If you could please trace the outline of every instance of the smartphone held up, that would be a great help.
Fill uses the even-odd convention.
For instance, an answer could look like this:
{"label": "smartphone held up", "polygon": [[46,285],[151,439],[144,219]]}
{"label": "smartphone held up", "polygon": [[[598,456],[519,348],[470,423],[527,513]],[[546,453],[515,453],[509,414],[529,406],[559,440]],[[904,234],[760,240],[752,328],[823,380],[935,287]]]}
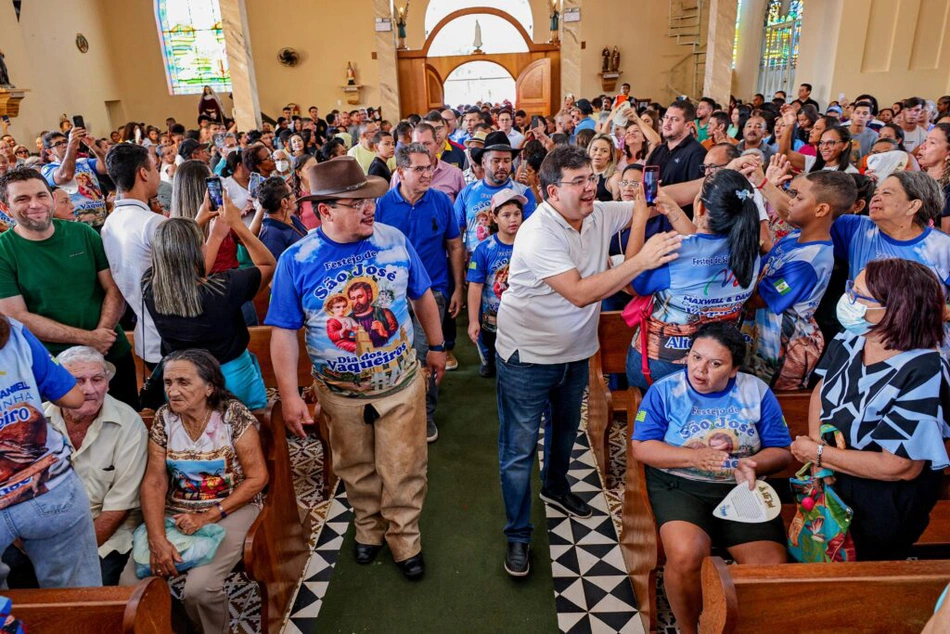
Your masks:
{"label": "smartphone held up", "polygon": [[217,211],[223,207],[223,187],[221,179],[218,177],[209,177],[205,179],[208,189],[209,198],[211,211]]}

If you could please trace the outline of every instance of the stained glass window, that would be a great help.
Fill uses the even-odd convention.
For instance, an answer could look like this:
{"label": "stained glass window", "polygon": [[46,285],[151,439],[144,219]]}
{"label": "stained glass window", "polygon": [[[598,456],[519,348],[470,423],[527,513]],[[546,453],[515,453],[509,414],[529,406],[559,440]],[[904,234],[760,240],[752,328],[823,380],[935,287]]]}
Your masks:
{"label": "stained glass window", "polygon": [[760,66],[758,91],[767,96],[778,90],[787,91],[795,85],[795,73],[798,61],[804,0],[770,0],[765,20],[761,62]]}
{"label": "stained glass window", "polygon": [[217,91],[227,92],[231,90],[231,81],[225,45],[224,34],[218,0],[156,0],[156,15],[170,93],[175,95],[200,94],[206,84]]}

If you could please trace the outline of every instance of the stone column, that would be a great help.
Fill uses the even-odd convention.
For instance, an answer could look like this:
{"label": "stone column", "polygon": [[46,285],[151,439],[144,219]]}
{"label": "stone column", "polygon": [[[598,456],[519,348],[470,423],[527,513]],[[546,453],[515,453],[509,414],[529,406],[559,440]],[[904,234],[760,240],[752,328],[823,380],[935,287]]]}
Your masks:
{"label": "stone column", "polygon": [[710,0],[709,11],[703,92],[703,96],[709,96],[719,103],[724,105],[729,103],[732,83],[732,56],[738,7],[737,0]]}
{"label": "stone column", "polygon": [[245,0],[219,0],[232,85],[234,115],[238,128],[243,131],[261,128],[261,121],[259,101],[245,4]]}
{"label": "stone column", "polygon": [[[383,113],[383,118],[395,123],[401,118],[400,107],[400,97],[396,51],[396,27],[392,23],[391,0],[374,0],[374,12],[375,18],[384,18],[390,21],[392,31],[375,31],[375,49],[377,56],[377,60],[379,95],[379,104]],[[418,15],[412,16],[419,20],[423,20],[423,16]]]}
{"label": "stone column", "polygon": [[582,51],[581,47],[582,35],[581,22],[565,22],[564,17],[565,11],[570,8],[581,9],[581,20],[583,20],[583,0],[563,0],[561,18],[560,33],[561,95],[555,97],[554,101],[559,109],[563,103],[564,96],[570,93],[577,99],[581,99],[582,77]]}

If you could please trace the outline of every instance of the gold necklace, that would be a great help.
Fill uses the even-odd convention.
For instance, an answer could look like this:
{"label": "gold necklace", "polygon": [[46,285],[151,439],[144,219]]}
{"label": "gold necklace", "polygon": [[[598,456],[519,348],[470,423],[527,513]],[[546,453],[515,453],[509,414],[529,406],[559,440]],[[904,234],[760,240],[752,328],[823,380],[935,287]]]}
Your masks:
{"label": "gold necklace", "polygon": [[193,434],[192,431],[182,417],[182,422],[190,439],[194,442],[197,442],[206,428],[211,416],[213,412],[213,409],[209,408],[204,420],[200,427],[197,431],[197,434]]}

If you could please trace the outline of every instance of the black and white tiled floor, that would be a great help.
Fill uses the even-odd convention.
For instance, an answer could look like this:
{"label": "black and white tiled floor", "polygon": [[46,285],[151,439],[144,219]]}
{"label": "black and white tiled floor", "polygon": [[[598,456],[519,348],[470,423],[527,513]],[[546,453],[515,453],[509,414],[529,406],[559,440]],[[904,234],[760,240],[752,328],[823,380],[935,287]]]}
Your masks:
{"label": "black and white tiled floor", "polygon": [[[550,507],[546,508],[559,630],[565,634],[622,632],[643,633],[632,588],[627,577],[618,542],[618,532],[586,435],[582,429],[575,443],[569,475],[573,491],[592,506],[595,515],[585,520],[573,519]],[[316,622],[352,513],[343,487],[339,485],[333,499],[327,502],[318,500],[319,482],[311,480],[311,474],[319,472],[322,456],[318,456],[319,447],[301,446],[299,442],[292,450],[300,504],[312,510],[314,533],[311,543],[313,554],[307,565],[284,630],[285,634],[308,634],[314,631]]]}
{"label": "black and white tiled floor", "polygon": [[[594,515],[587,519],[571,518],[549,505],[545,507],[548,527],[559,631],[570,634],[612,632],[644,632],[638,613],[636,601],[625,567],[619,545],[618,532],[612,517],[585,431],[581,428],[575,441],[568,476],[572,491],[591,506]],[[539,461],[543,461],[543,437],[539,444]]]}

